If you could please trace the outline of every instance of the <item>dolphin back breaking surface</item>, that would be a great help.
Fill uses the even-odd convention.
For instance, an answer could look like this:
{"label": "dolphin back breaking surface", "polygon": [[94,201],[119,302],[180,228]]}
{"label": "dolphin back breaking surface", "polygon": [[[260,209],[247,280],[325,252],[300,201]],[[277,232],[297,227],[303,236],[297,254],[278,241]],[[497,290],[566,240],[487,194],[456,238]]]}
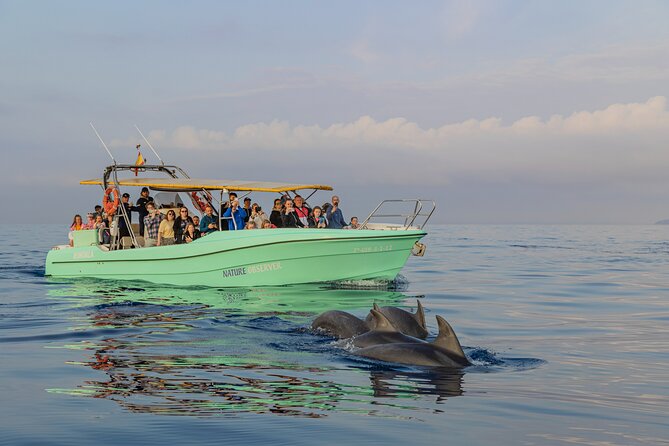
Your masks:
{"label": "dolphin back breaking surface", "polygon": [[439,333],[433,342],[424,341],[428,334],[425,322],[424,310],[419,300],[416,314],[394,307],[380,307],[375,304],[365,321],[345,311],[333,310],[322,313],[312,322],[312,329],[321,331],[341,339],[349,339],[357,349],[352,353],[357,356],[393,363],[421,366],[459,368],[471,365],[462,348],[456,334],[450,324],[440,316],[436,316],[439,329]]}
{"label": "dolphin back breaking surface", "polygon": [[[417,308],[416,313],[411,313],[399,308],[390,306],[380,307],[374,303],[374,309],[384,315],[392,324],[400,332],[413,337],[423,339],[427,338],[428,332],[425,321],[424,310],[419,300],[417,300]],[[366,319],[367,323],[373,328],[374,320],[370,312]]]}
{"label": "dolphin back breaking surface", "polygon": [[365,333],[370,329],[367,322],[349,313],[338,310],[331,310],[323,313],[314,320],[311,325],[312,329],[322,331],[337,338],[344,339],[350,338]]}
{"label": "dolphin back breaking surface", "polygon": [[372,321],[371,325],[375,327],[368,332],[352,338],[352,342],[355,347],[363,348],[381,344],[402,343],[426,343],[423,340],[410,336],[404,334],[397,330],[397,329],[384,314],[372,308],[370,314]]}
{"label": "dolphin back breaking surface", "polygon": [[464,353],[458,339],[449,323],[438,315],[439,334],[433,343],[421,342],[404,342],[372,345],[353,352],[355,355],[387,362],[391,362],[410,365],[457,368],[465,367],[471,364]]}

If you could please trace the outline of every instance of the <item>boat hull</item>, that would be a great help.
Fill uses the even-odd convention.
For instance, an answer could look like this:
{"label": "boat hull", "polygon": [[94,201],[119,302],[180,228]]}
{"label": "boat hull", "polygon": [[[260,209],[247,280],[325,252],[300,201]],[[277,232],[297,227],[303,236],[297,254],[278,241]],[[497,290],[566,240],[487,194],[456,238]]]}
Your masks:
{"label": "boat hull", "polygon": [[421,230],[385,231],[375,230],[273,229],[275,230],[231,231],[216,232],[189,244],[111,251],[104,251],[98,246],[58,249],[51,249],[46,258],[46,275],[56,277],[88,277],[134,281],[141,280],[155,283],[188,286],[234,287],[276,285],[368,279],[391,280],[395,278],[406,262],[416,241],[420,240],[426,233]]}

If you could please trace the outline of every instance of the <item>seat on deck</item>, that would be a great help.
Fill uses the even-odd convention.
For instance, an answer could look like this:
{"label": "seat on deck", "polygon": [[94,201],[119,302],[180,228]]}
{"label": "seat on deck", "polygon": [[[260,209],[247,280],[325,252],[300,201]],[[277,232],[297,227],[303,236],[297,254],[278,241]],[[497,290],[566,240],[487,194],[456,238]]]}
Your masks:
{"label": "seat on deck", "polygon": [[[121,248],[124,249],[129,249],[133,247],[132,238],[129,236],[125,236],[120,239]],[[136,236],[135,239],[136,237],[137,242],[140,247],[144,247],[145,246],[145,242],[144,237],[140,236]]]}
{"label": "seat on deck", "polygon": [[86,230],[72,231],[72,238],[74,247],[84,247],[97,245],[99,244],[98,237],[98,232],[97,228],[92,230]]}

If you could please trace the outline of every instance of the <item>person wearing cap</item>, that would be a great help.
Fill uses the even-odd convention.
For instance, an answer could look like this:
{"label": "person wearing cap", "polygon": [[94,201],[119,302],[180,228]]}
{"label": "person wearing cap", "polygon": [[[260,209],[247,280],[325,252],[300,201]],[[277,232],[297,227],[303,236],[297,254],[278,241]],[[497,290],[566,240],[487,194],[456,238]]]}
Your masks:
{"label": "person wearing cap", "polygon": [[137,211],[139,215],[139,231],[140,235],[144,237],[145,227],[144,223],[144,219],[149,213],[146,207],[146,203],[153,202],[153,198],[149,194],[149,190],[147,187],[143,187],[141,191],[140,198],[137,200],[136,205]]}
{"label": "person wearing cap", "polygon": [[[127,215],[129,224],[132,224],[132,212],[139,212],[139,208],[135,206],[132,206],[129,202],[130,195],[127,192],[122,194],[121,202],[119,206],[123,206]],[[117,212],[119,215],[119,233],[120,237],[130,236],[129,226],[126,224],[126,220],[123,217],[121,212]]]}

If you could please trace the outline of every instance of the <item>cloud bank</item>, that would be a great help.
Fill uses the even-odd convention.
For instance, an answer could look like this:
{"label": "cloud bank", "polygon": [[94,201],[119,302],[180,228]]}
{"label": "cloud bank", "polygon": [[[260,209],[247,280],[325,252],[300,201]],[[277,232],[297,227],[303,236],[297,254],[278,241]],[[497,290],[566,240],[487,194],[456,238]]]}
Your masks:
{"label": "cloud bank", "polygon": [[[242,152],[253,155],[256,164],[289,165],[296,155],[306,166],[316,166],[323,163],[347,169],[354,176],[364,174],[365,181],[386,181],[410,166],[420,167],[423,181],[440,184],[448,182],[451,177],[483,177],[489,180],[510,180],[518,176],[554,182],[592,181],[598,179],[615,178],[621,181],[664,177],[669,166],[669,114],[666,97],[658,96],[641,103],[613,104],[600,110],[575,112],[568,116],[554,115],[546,118],[527,116],[507,124],[495,117],[479,120],[472,119],[431,128],[422,128],[419,124],[400,117],[379,121],[367,115],[348,123],[338,123],[327,126],[291,124],[281,120],[243,125],[230,132],[182,126],[171,131],[157,130],[150,132],[149,138],[156,147],[225,154]],[[128,139],[124,141],[114,141],[112,145],[128,147],[136,141]]]}

